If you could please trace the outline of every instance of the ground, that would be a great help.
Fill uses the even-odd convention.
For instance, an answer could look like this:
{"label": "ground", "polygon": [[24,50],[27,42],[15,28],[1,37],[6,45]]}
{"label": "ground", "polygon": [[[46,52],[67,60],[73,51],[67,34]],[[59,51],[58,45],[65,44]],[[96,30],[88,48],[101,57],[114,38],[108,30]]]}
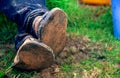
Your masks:
{"label": "ground", "polygon": [[[72,66],[77,65],[77,63],[78,63],[83,60],[87,57],[90,57],[91,53],[90,55],[91,48],[94,49],[98,49],[102,47],[97,45],[96,45],[90,41],[88,37],[77,36],[73,34],[68,36],[67,35],[66,47],[64,49],[56,59],[56,63],[51,66],[51,67],[44,69],[43,70],[39,72],[40,77],[45,78],[63,78],[68,75],[66,74],[68,73],[63,72],[60,67],[60,66],[64,64],[68,64]],[[5,44],[3,45],[4,44],[0,45],[0,49],[4,52],[6,52],[12,49],[14,49],[14,45],[12,44]],[[6,56],[6,54],[1,52],[0,56],[1,58],[5,56]],[[69,71],[69,68],[65,68],[64,70]],[[2,64],[0,64],[0,67],[4,67],[4,65]],[[74,77],[74,70],[72,70],[72,73]],[[76,70],[79,71],[76,73],[81,73],[81,71],[80,70]],[[10,76],[8,75],[7,75],[8,77]],[[99,48],[96,47],[98,46]]]}
{"label": "ground", "polygon": [[[88,58],[96,59],[104,64],[105,64],[105,59],[108,58],[103,55],[102,56],[102,52],[106,49],[102,44],[93,42],[86,36],[82,36],[73,34],[71,34],[67,36],[66,47],[64,49],[59,55],[56,59],[55,65],[54,63],[51,67],[35,72],[37,73],[37,77],[34,77],[32,78],[38,78],[38,77],[41,78],[79,78],[81,77],[86,78],[90,78],[90,75],[91,77],[92,78],[97,78],[99,75],[100,69],[94,68],[92,72],[91,70],[91,73],[87,72],[85,72],[86,70],[83,71],[82,66],[80,67],[79,63],[82,63],[82,61],[84,66],[84,60],[86,60]],[[15,53],[14,48],[14,44],[9,43],[5,44],[1,44],[0,47],[1,51],[4,51],[0,53],[0,58],[7,56],[10,56],[6,53],[10,53],[11,55],[11,51]],[[5,67],[6,67],[4,63],[5,63],[5,62],[1,60],[3,62],[0,62],[0,69],[4,68]],[[10,75],[11,69],[9,73],[9,70],[8,73],[4,74],[4,77],[7,78],[5,77],[9,78],[11,74]],[[19,75],[14,74],[14,78],[20,78],[18,77],[22,75],[17,74]],[[8,59],[7,58],[11,60],[11,63],[13,59],[11,59],[8,57],[4,59]],[[24,71],[25,73],[29,73],[28,71]],[[94,51],[97,53],[92,53],[92,51]],[[17,70],[17,71],[22,72],[21,70]],[[109,48],[110,50],[112,49],[110,48]],[[14,55],[13,53],[12,55]],[[94,74],[92,75],[90,74]],[[26,75],[25,77],[27,77]],[[107,77],[109,78],[109,76]],[[15,69],[14,70],[15,72]]]}
{"label": "ground", "polygon": [[[42,70],[42,72],[40,72],[40,76],[43,78],[66,78],[64,77],[70,78],[68,77],[73,78],[78,78],[77,74],[79,74],[79,77],[82,76],[82,71],[77,68],[76,66],[80,61],[84,61],[86,58],[91,56],[91,55],[90,51],[94,50],[97,49],[95,50],[99,50],[103,47],[102,46],[94,44],[93,41],[92,43],[88,37],[77,36],[72,34],[73,35],[68,36],[66,44],[66,47],[64,49],[57,58],[56,60],[56,64],[51,67],[47,69]],[[68,72],[69,72],[70,75],[68,75],[68,73],[62,71],[60,67],[61,65],[65,64],[64,65],[66,64],[66,68],[64,68],[62,69]],[[71,70],[69,69],[71,68],[74,67],[76,67]],[[68,65],[68,69],[67,67]]]}
{"label": "ground", "polygon": [[[56,62],[51,67],[38,71],[25,71],[14,69],[9,69],[10,66],[13,61],[15,55],[14,42],[14,37],[17,32],[16,25],[16,24],[7,19],[3,14],[0,14],[1,19],[0,20],[0,70],[0,77],[7,78],[120,78],[120,50],[119,45],[120,47],[120,41],[116,38],[114,37],[113,30],[112,17],[111,6],[101,6],[93,5],[81,4],[79,5],[74,3],[75,0],[72,1],[68,0],[57,0],[57,3],[61,3],[59,6],[64,9],[68,16],[68,20],[67,35],[66,47],[64,49],[56,59]],[[61,1],[65,1],[69,2],[67,8],[64,7],[62,3],[64,3]],[[56,3],[56,0],[49,0],[49,1],[54,2]],[[50,8],[54,7],[54,5],[51,7],[49,4]],[[64,5],[66,4],[65,2]]]}

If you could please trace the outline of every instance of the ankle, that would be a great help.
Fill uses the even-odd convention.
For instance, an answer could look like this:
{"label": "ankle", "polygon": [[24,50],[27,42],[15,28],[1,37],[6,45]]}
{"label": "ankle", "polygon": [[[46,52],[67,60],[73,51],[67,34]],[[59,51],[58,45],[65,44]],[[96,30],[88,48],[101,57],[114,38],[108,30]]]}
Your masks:
{"label": "ankle", "polygon": [[37,32],[38,26],[42,18],[42,16],[38,16],[34,19],[33,23],[32,27],[33,25],[33,31],[34,29],[36,36],[37,34]]}

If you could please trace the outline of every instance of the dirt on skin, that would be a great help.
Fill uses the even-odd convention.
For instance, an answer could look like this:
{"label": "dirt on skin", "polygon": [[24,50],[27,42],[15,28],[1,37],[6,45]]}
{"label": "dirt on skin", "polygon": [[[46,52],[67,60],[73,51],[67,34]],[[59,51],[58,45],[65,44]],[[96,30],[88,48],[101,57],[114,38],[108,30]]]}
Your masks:
{"label": "dirt on skin", "polygon": [[[98,44],[93,42],[86,36],[77,36],[73,34],[72,34],[68,36],[67,37],[66,46],[63,51],[58,55],[60,56],[57,56],[56,61],[57,62],[50,67],[45,69],[44,69],[37,73],[39,73],[39,78],[65,78],[65,77],[69,78],[72,77],[68,75],[68,73],[61,70],[61,65],[66,64],[68,64],[74,67],[74,65],[75,65],[81,61],[82,61],[88,57],[91,57],[92,54],[91,51],[100,52],[104,52],[101,50],[105,50],[102,48],[105,47],[100,45],[102,44]],[[0,53],[0,57],[1,57],[5,54],[1,54],[6,51],[4,50],[8,50],[15,47],[14,46],[13,44],[4,44],[0,46],[1,52],[2,50],[4,51]],[[99,53],[95,55],[96,56],[92,58],[94,58],[101,59],[99,60],[104,59],[104,56],[100,55],[98,55]],[[69,72],[73,72],[73,73],[72,78],[75,78],[73,77],[77,75],[74,72],[75,71],[71,71]],[[81,70],[74,70],[77,71],[80,73],[81,73]]]}

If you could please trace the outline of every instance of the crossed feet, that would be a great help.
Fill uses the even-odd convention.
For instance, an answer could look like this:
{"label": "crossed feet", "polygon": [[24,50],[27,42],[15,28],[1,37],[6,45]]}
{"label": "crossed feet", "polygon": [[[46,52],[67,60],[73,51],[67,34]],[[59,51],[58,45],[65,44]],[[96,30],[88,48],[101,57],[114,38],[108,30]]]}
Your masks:
{"label": "crossed feet", "polygon": [[34,70],[41,69],[51,66],[55,61],[55,57],[62,51],[65,46],[66,40],[66,32],[67,22],[67,18],[65,12],[58,8],[55,8],[50,11],[51,12],[46,13],[42,16],[37,16],[34,21],[33,24],[33,28],[35,32],[38,37],[38,39],[37,39],[30,37],[26,38],[26,39],[23,43],[19,48],[15,57],[14,60],[15,67],[28,70]]}

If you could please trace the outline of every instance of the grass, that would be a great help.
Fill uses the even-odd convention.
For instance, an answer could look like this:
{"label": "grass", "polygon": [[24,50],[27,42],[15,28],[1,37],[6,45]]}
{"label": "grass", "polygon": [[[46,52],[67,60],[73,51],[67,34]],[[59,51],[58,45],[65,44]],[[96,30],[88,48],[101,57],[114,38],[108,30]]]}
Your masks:
{"label": "grass", "polygon": [[0,14],[0,18],[1,16],[0,23],[0,37],[1,35],[0,39],[0,43],[2,41],[3,42],[7,42],[12,40],[13,42],[14,37],[17,32],[16,24],[12,22],[5,17],[5,14],[4,16],[1,12]]}
{"label": "grass", "polygon": [[[47,3],[48,8],[50,9],[54,7],[59,7],[61,8],[67,13],[68,17],[68,26],[67,30],[68,34],[73,33],[74,33],[77,35],[87,36],[91,41],[97,43],[95,44],[100,44],[105,48],[101,51],[103,52],[98,53],[95,51],[91,51],[92,56],[87,58],[87,59],[80,61],[77,65],[73,66],[72,66],[68,64],[63,64],[61,67],[62,71],[67,73],[66,76],[66,78],[71,78],[73,77],[67,75],[74,74],[69,71],[75,70],[74,71],[74,73],[76,73],[77,78],[81,77],[86,78],[88,77],[85,76],[89,76],[88,78],[92,77],[91,78],[118,78],[120,77],[120,66],[119,68],[120,62],[120,50],[119,45],[120,47],[120,41],[116,39],[113,35],[113,29],[112,18],[111,7],[109,6],[99,6],[83,5],[85,4],[78,5],[78,3],[74,0],[48,0]],[[7,19],[3,14],[0,14],[0,36],[0,41],[5,42],[5,43],[11,41],[12,39],[12,42],[17,31],[16,24]],[[14,54],[13,52],[16,52],[13,50],[9,50],[11,51],[7,51],[6,55],[4,57],[0,58],[0,67],[1,65],[4,67],[0,68],[0,77],[1,77],[6,73],[4,73],[8,67],[9,67],[12,62]],[[9,73],[11,78],[12,78],[16,75],[19,78],[38,78],[39,74],[36,72],[23,72],[15,70],[14,70]],[[105,57],[104,60],[100,61],[102,60],[97,59],[97,56],[101,56]],[[82,74],[78,75],[80,74],[76,71],[78,70],[82,71]],[[92,76],[91,73],[92,74],[94,75]]]}

